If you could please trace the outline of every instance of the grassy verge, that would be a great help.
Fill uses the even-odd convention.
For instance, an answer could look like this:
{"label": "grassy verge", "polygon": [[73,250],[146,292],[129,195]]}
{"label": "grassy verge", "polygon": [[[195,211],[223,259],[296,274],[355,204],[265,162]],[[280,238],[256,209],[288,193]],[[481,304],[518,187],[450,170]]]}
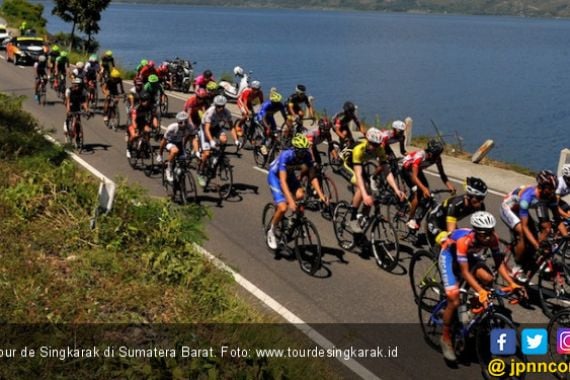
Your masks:
{"label": "grassy verge", "polygon": [[[143,189],[119,183],[112,212],[99,217],[95,229],[90,229],[90,220],[96,205],[98,184],[87,174],[68,159],[64,151],[47,143],[36,131],[37,123],[30,115],[21,111],[21,99],[0,94],[0,244],[2,248],[0,266],[0,320],[9,323],[80,323],[141,323],[148,324],[201,323],[268,323],[276,320],[254,309],[241,298],[231,276],[215,267],[194,250],[192,243],[205,240],[203,226],[208,213],[200,207],[176,207],[166,200],[149,198]],[[260,378],[303,378],[307,372],[314,378],[336,378],[326,363],[307,359],[294,360],[251,358],[247,360],[224,360],[215,357],[178,360],[123,359],[107,361],[102,365],[96,361],[84,361],[69,371],[68,363],[38,361],[2,366],[0,376],[4,378],[31,377],[35,373],[59,374],[65,368],[69,378],[85,377],[112,378],[128,373],[128,378],[189,378]],[[181,343],[180,339],[192,339],[193,346],[244,345],[270,347],[278,342],[293,347],[305,344],[299,334],[284,335],[279,327],[259,334],[247,329],[223,330],[205,327],[192,332],[191,337],[181,334],[172,337],[171,346]]]}

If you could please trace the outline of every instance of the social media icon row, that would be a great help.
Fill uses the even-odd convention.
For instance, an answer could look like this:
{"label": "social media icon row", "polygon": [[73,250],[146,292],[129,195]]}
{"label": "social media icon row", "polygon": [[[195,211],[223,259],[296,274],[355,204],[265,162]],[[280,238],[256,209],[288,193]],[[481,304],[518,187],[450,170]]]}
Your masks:
{"label": "social media icon row", "polygon": [[[524,355],[545,355],[548,351],[548,334],[546,329],[542,328],[530,328],[522,330],[521,337],[521,350]],[[516,347],[517,343],[516,330],[512,329],[492,329],[490,339],[490,350],[493,355],[512,355],[516,353]],[[570,328],[558,328],[557,333],[557,353],[564,355],[570,354]]]}

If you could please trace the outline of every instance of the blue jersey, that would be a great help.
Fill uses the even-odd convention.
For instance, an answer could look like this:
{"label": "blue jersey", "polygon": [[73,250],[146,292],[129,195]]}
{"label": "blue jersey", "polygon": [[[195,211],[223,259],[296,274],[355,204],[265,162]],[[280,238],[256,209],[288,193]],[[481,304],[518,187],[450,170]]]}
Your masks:
{"label": "blue jersey", "polygon": [[267,99],[261,106],[256,116],[257,121],[261,122],[266,116],[273,117],[274,113],[281,112],[283,117],[286,118],[286,110],[284,105],[280,102],[273,102]]}
{"label": "blue jersey", "polygon": [[269,175],[274,175],[278,177],[280,171],[292,171],[299,168],[303,165],[307,165],[309,168],[313,166],[311,155],[309,150],[305,150],[303,155],[299,159],[292,147],[281,152],[277,158],[270,164],[269,171]]}
{"label": "blue jersey", "polygon": [[519,217],[529,217],[529,210],[537,207],[541,203],[550,207],[556,207],[556,199],[548,200],[542,200],[537,197],[537,185],[521,187],[514,190],[505,197],[503,204],[508,205],[513,212],[517,213]]}

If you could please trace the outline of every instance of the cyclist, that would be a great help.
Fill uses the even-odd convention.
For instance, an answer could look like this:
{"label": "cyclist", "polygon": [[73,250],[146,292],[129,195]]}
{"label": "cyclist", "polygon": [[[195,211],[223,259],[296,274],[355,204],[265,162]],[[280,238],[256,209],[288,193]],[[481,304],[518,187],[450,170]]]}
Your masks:
{"label": "cyclist", "polygon": [[402,163],[402,177],[407,185],[411,190],[411,204],[409,216],[408,227],[413,231],[417,231],[425,213],[431,195],[428,182],[423,170],[431,165],[436,164],[440,178],[453,195],[456,190],[445,173],[442,162],[441,157],[444,147],[442,143],[437,140],[430,140],[427,145],[426,149],[412,152],[405,156]]}
{"label": "cyclist", "polygon": [[336,152],[333,148],[331,130],[333,126],[330,120],[326,117],[319,119],[318,124],[318,128],[308,132],[305,134],[311,144],[311,151],[313,159],[317,165],[321,165],[322,161],[318,149],[318,145],[326,141],[328,145],[328,149],[335,159],[339,158],[335,156]]}
{"label": "cyclist", "polygon": [[355,141],[350,130],[350,121],[354,122],[359,131],[364,135],[366,134],[366,130],[361,124],[358,118],[355,113],[356,111],[356,106],[350,101],[346,101],[343,106],[343,111],[336,114],[333,118],[333,123],[335,132],[339,138],[339,141],[342,149],[353,146]]}
{"label": "cyclist", "polygon": [[383,141],[386,152],[388,156],[394,158],[395,155],[391,147],[391,145],[395,143],[399,143],[400,154],[403,156],[407,155],[407,152],[405,148],[405,141],[406,137],[405,133],[406,129],[406,123],[400,120],[397,120],[392,123],[392,130],[383,131],[387,137],[386,141]]}
{"label": "cyclist", "polygon": [[206,86],[206,90],[209,96],[205,99],[207,103],[207,109],[213,103],[213,99],[219,94],[219,85],[214,81],[209,81]]}
{"label": "cyclist", "polygon": [[488,293],[484,287],[492,284],[494,279],[493,275],[485,265],[485,261],[479,254],[487,248],[491,250],[495,265],[499,273],[509,286],[511,292],[519,291],[523,297],[527,297],[525,290],[515,283],[509,274],[502,254],[499,249],[499,239],[494,230],[496,222],[492,214],[484,211],[478,211],[473,214],[470,220],[471,228],[463,228],[454,230],[443,244],[439,259],[439,267],[442,277],[448,302],[443,314],[443,331],[440,339],[443,356],[449,361],[453,362],[457,360],[451,337],[451,326],[455,312],[460,304],[459,293],[459,284],[463,279],[478,295],[479,302],[483,305],[487,303]]}
{"label": "cyclist", "polygon": [[165,174],[167,181],[173,182],[172,164],[176,157],[185,155],[185,150],[184,148],[189,137],[188,123],[189,115],[185,112],[181,111],[176,116],[176,123],[173,123],[168,126],[160,143],[159,152],[157,158],[157,162],[162,162],[162,157],[165,147],[168,153],[168,156],[166,160],[167,165]]}
{"label": "cyclist", "polygon": [[455,196],[445,200],[431,211],[427,217],[428,234],[427,238],[433,243],[441,244],[448,235],[457,228],[457,221],[461,220],[477,211],[485,211],[485,207],[484,200],[488,191],[487,186],[484,181],[476,177],[467,177],[465,181],[465,194]]}
{"label": "cyclist", "polygon": [[39,88],[42,80],[47,79],[48,64],[47,59],[45,55],[40,55],[37,62],[34,63],[35,81],[35,97],[38,102],[39,100]]}
{"label": "cyclist", "polygon": [[194,87],[195,89],[200,88],[206,88],[209,82],[215,82],[215,79],[211,70],[205,70],[202,74],[197,77],[196,78],[194,82]]}
{"label": "cyclist", "polygon": [[289,115],[296,117],[303,118],[305,114],[302,107],[302,103],[306,105],[306,111],[309,117],[310,118],[314,118],[314,110],[311,103],[310,98],[306,94],[306,86],[299,84],[296,87],[295,93],[291,94],[287,100],[287,108]]}
{"label": "cyclist", "polygon": [[164,91],[162,86],[157,75],[153,74],[148,77],[148,82],[144,86],[144,91],[151,95],[153,100],[153,104],[156,105],[160,100],[160,98],[164,96]]}
{"label": "cyclist", "polygon": [[140,96],[140,100],[137,106],[131,111],[131,123],[128,128],[128,137],[127,150],[126,152],[127,158],[131,157],[132,144],[136,138],[146,132],[146,138],[150,138],[150,133],[153,128],[157,128],[156,116],[154,113],[154,109],[152,105],[152,98],[150,94],[143,92]]}
{"label": "cyclist", "polygon": [[296,201],[304,198],[304,191],[295,173],[295,170],[301,170],[301,176],[308,176],[312,186],[316,191],[319,197],[322,202],[328,202],[324,194],[318,181],[309,150],[310,143],[306,137],[302,134],[298,134],[293,137],[290,147],[282,151],[276,159],[270,164],[268,176],[268,183],[276,206],[270,227],[267,232],[267,245],[272,249],[277,249],[279,245],[274,231],[289,208],[294,213],[297,207]]}
{"label": "cyclist", "polygon": [[140,79],[140,73],[143,68],[148,65],[148,60],[146,59],[141,59],[140,63],[137,66],[135,70],[136,70],[136,76],[134,77],[139,77]]}
{"label": "cyclist", "polygon": [[82,80],[77,77],[72,80],[71,87],[66,90],[65,95],[66,118],[64,131],[66,136],[67,136],[69,130],[72,117],[71,113],[75,112],[79,112],[83,109],[85,112],[89,112],[89,108],[87,100],[87,94],[85,90],[82,86]]}
{"label": "cyclist", "polygon": [[107,80],[103,84],[102,90],[105,95],[104,108],[104,121],[106,122],[108,119],[108,108],[113,100],[113,98],[124,94],[124,89],[123,84],[119,70],[115,68],[113,68]]}
{"label": "cyclist", "polygon": [[[560,216],[558,212],[558,204],[555,192],[558,186],[558,179],[550,170],[542,170],[536,177],[537,185],[520,186],[505,196],[500,208],[501,218],[509,228],[513,236],[517,239],[514,251],[516,264],[512,269],[521,283],[527,280],[521,270],[521,264],[524,264],[526,248],[531,248],[538,251],[540,243],[546,239],[552,228],[552,224],[548,212],[549,208],[561,233],[566,237],[567,233],[564,223],[560,223]],[[536,209],[539,224],[537,227],[529,214],[530,209]],[[538,226],[539,234],[535,235]]]}
{"label": "cyclist", "polygon": [[389,168],[385,152],[381,145],[382,133],[378,128],[370,128],[365,135],[365,139],[354,147],[344,162],[344,167],[352,176],[350,181],[354,188],[354,193],[351,205],[351,219],[348,225],[352,232],[357,234],[362,232],[360,223],[357,219],[357,214],[360,206],[364,201],[363,215],[368,216],[370,209],[374,204],[374,199],[369,188],[369,180],[363,170],[363,164],[370,160],[377,159],[381,162],[376,171],[375,175],[383,173],[389,185],[400,200],[405,199],[405,194],[399,189]]}
{"label": "cyclist", "polygon": [[556,195],[558,200],[559,208],[559,213],[563,219],[570,219],[570,205],[560,198],[570,194],[570,164],[565,164],[562,168],[561,173],[562,175],[558,177],[558,186],[556,190]]}
{"label": "cyclist", "polygon": [[84,64],[82,61],[78,61],[75,66],[77,66],[72,70],[71,74],[71,78],[73,79],[78,78],[82,80],[81,83],[84,88],[85,88],[85,80],[84,82],[86,71],[85,73]]}
{"label": "cyclist", "polygon": [[115,64],[113,55],[111,50],[107,50],[101,59],[100,66],[101,67],[100,71],[100,75],[101,83],[104,83],[109,76],[109,73],[110,75],[112,69],[116,67]]}
{"label": "cyclist", "polygon": [[145,84],[149,81],[151,76],[154,75],[156,76],[156,70],[154,61],[150,60],[149,62],[140,69],[138,76],[142,78],[142,79]]}
{"label": "cyclist", "polygon": [[[279,112],[285,121],[287,118],[285,107],[281,101],[283,96],[274,90],[270,94],[269,99],[262,104],[256,116],[257,121],[265,128],[265,140],[261,148],[261,153],[265,155],[267,154],[267,146],[271,145],[271,140],[275,131],[278,129],[275,120],[274,115]],[[239,145],[243,145],[243,140],[240,139]]]}
{"label": "cyclist", "polygon": [[171,79],[169,66],[168,62],[164,62],[157,68],[156,73],[156,74],[159,78],[161,84],[162,83],[166,89],[172,89],[172,83]]}
{"label": "cyclist", "polygon": [[85,65],[85,72],[86,72],[84,80],[86,80],[87,84],[88,88],[90,84],[96,86],[97,77],[100,70],[100,68],[97,55],[93,54],[91,54],[88,61]]}
{"label": "cyclist", "polygon": [[56,63],[57,59],[60,55],[60,49],[58,45],[54,44],[55,45],[52,45],[48,54],[49,79],[52,80],[55,78]]}
{"label": "cyclist", "polygon": [[200,88],[195,91],[195,94],[189,97],[184,106],[184,110],[189,116],[189,133],[192,146],[192,153],[198,155],[199,149],[199,141],[197,137],[199,131],[202,118],[208,107],[208,102],[209,94],[204,88]]}
{"label": "cyclist", "polygon": [[213,105],[206,111],[202,119],[201,128],[199,133],[202,152],[202,156],[197,178],[200,186],[204,187],[206,182],[204,172],[211,150],[216,148],[218,141],[221,146],[227,145],[227,137],[223,129],[230,129],[232,125],[232,117],[230,111],[226,108],[227,100],[223,95],[219,95],[214,98]]}
{"label": "cyclist", "polygon": [[241,112],[241,118],[237,121],[236,125],[236,129],[241,130],[243,125],[253,112],[253,108],[255,104],[259,103],[260,104],[264,102],[263,94],[261,90],[261,85],[259,81],[256,80],[251,83],[250,87],[246,88],[239,96],[237,100],[237,105]]}
{"label": "cyclist", "polygon": [[127,113],[130,115],[140,101],[140,97],[143,92],[144,84],[141,78],[134,78],[134,86],[129,91],[127,95],[128,104],[127,107]]}

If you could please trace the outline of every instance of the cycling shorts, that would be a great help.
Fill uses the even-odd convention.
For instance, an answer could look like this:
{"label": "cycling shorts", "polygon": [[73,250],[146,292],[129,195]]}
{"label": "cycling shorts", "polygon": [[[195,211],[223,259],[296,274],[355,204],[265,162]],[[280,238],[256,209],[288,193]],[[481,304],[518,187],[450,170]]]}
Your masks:
{"label": "cycling shorts", "polygon": [[[200,143],[202,151],[210,151],[211,147],[209,141],[207,141],[206,135],[202,127],[201,127],[198,134],[200,139]],[[215,128],[215,129],[212,134],[213,139],[219,139],[223,134],[225,137],[225,132],[224,132],[219,128]]]}
{"label": "cycling shorts", "polygon": [[[274,174],[270,172],[268,175],[268,181],[275,205],[276,204],[287,202],[285,195],[282,190],[280,181],[279,176]],[[294,197],[297,191],[301,185],[297,178],[293,175],[289,175],[287,179],[287,184],[291,193],[292,193]]]}
{"label": "cycling shorts", "polygon": [[[459,265],[455,259],[453,253],[450,248],[445,248],[440,253],[438,261],[439,268],[446,293],[448,295],[458,292],[460,283],[463,279],[460,273]],[[474,256],[470,255],[468,258],[469,269],[472,270],[476,265],[485,263],[480,256]]]}

